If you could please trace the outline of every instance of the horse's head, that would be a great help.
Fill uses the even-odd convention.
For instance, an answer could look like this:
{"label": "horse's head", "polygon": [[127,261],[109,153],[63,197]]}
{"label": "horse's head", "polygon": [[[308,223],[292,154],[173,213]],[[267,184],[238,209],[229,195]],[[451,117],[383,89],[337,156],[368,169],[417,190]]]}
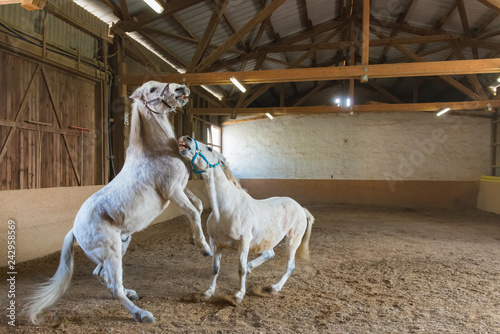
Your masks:
{"label": "horse's head", "polygon": [[197,141],[188,136],[184,136],[179,139],[179,149],[180,153],[184,158],[190,162],[193,168],[194,172],[200,174],[206,172],[210,168],[214,168],[220,164],[224,165],[226,164],[225,159],[218,151],[213,150],[213,148],[203,143]]}
{"label": "horse's head", "polygon": [[182,107],[187,104],[190,91],[186,86],[174,83],[163,83],[154,81],[150,81],[145,83],[140,87],[136,89],[130,97],[140,104],[146,106],[151,111],[158,114],[165,114],[171,111],[175,111],[176,107]]}

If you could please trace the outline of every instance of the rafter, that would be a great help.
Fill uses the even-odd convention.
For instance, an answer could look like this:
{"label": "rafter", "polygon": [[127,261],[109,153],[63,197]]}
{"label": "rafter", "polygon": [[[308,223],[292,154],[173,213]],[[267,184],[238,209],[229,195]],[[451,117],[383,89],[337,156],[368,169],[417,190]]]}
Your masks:
{"label": "rafter", "polygon": [[287,0],[274,0],[255,16],[251,19],[241,28],[220,46],[219,48],[215,50],[200,63],[196,68],[197,71],[202,72],[218,59],[218,58],[236,43],[240,40],[260,23],[272,14],[277,8],[283,4]]}
{"label": "rafter", "polygon": [[129,20],[131,19],[128,8],[126,0],[119,0],[120,7],[120,11],[122,15],[123,20]]}
{"label": "rafter", "polygon": [[[403,23],[405,19],[414,1],[415,0],[409,0],[403,12],[400,13],[397,20],[397,24]],[[385,46],[379,58],[378,63],[383,63],[386,57],[387,53],[389,49],[389,46]],[[390,37],[391,38],[397,35],[399,31],[398,32],[397,25],[392,28],[389,38]]]}
{"label": "rafter", "polygon": [[476,0],[479,2],[496,12],[496,13],[500,15],[500,0]]}
{"label": "rafter", "polygon": [[368,84],[369,85],[376,90],[386,98],[392,102],[395,103],[402,103],[402,101],[394,95],[378,84],[374,81],[369,79]]}
{"label": "rafter", "polygon": [[[474,100],[481,100],[482,98],[477,94],[457,81],[449,76],[438,75],[440,78]],[[392,46],[399,50],[401,52],[407,55],[415,61],[420,62],[425,62],[425,60],[406,48],[401,45],[397,43],[393,43]]]}
{"label": "rafter", "polygon": [[150,14],[149,9],[146,13],[137,15],[137,22],[132,20],[128,21],[122,21],[117,24],[123,31],[127,32],[136,31],[141,27],[155,21],[166,17],[172,14],[200,3],[206,0],[175,0],[170,2],[163,5],[164,11],[160,14]]}
{"label": "rafter", "polygon": [[[481,99],[485,100],[486,99],[488,98],[486,93],[483,87],[479,81],[477,75],[472,74],[468,74],[467,78],[470,83],[475,89],[476,92],[480,95]],[[466,58],[457,42],[453,41],[454,42],[450,42],[450,44],[456,55],[457,59],[461,60],[465,60]]]}
{"label": "rafter", "polygon": [[316,84],[316,86],[304,95],[293,104],[292,107],[297,107],[301,106],[304,102],[322,89],[330,82],[328,81],[321,81]]}
{"label": "rafter", "polygon": [[229,0],[221,0],[216,2],[212,15],[206,28],[203,36],[187,68],[187,72],[193,72],[194,69],[203,56],[217,28],[224,13]]}
{"label": "rafter", "polygon": [[[458,10],[465,36],[470,37],[471,39],[472,35],[467,14],[466,8],[463,0],[456,0]],[[480,58],[479,57],[478,53],[477,48],[471,46],[473,57],[476,59]]]}

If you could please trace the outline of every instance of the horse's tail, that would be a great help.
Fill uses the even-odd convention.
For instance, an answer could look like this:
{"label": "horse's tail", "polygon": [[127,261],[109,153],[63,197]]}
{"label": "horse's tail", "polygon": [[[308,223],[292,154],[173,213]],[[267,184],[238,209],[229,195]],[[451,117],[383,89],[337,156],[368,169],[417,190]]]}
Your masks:
{"label": "horse's tail", "polygon": [[59,266],[54,276],[45,283],[40,284],[25,309],[25,311],[30,321],[34,324],[38,324],[44,320],[41,314],[44,310],[53,305],[61,298],[69,286],[73,272],[74,254],[74,242],[75,238],[72,230],[70,230],[65,237],[62,249]]}
{"label": "horse's tail", "polygon": [[307,221],[307,227],[302,239],[301,243],[298,249],[296,254],[298,258],[306,260],[310,259],[309,258],[309,242],[311,234],[312,225],[314,222],[314,216],[305,208],[303,208],[304,211],[306,215]]}

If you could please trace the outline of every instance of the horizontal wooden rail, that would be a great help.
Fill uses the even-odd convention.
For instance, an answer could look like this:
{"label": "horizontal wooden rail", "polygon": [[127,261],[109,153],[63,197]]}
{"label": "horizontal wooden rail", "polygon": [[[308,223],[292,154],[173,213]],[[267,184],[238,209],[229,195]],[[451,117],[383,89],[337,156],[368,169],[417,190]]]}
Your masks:
{"label": "horizontal wooden rail", "polygon": [[418,77],[448,75],[459,75],[493,73],[500,73],[500,57],[490,59],[482,59],[447,61],[386,64],[364,65],[329,67],[305,68],[274,70],[230,72],[196,73],[173,74],[163,73],[156,75],[124,75],[116,77],[119,84],[140,85],[146,81],[155,80],[162,82],[169,82],[184,83],[194,85],[220,85],[231,84],[230,78],[234,77],[244,84],[278,83],[283,82],[317,81],[355,79],[359,79],[366,74],[370,78]]}
{"label": "horizontal wooden rail", "polygon": [[325,106],[284,107],[252,108],[189,108],[191,113],[197,115],[231,115],[234,111],[239,115],[252,115],[269,113],[274,115],[295,114],[323,114],[328,113],[371,112],[436,112],[441,109],[450,107],[451,111],[484,110],[486,111],[489,105],[494,108],[500,107],[500,100],[487,100],[485,101],[442,102],[432,103],[387,104],[361,105],[355,105],[351,107]]}

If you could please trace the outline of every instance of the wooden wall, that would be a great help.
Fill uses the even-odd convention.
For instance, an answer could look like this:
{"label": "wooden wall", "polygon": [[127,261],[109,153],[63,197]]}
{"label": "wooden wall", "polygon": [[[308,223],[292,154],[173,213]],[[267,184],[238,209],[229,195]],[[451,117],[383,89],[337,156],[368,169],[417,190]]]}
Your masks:
{"label": "wooden wall", "polygon": [[[103,154],[99,152],[103,123],[100,119],[99,85],[77,75],[66,73],[7,52],[0,51],[0,122],[0,190],[17,189],[27,189],[102,184],[102,169],[96,164],[96,157]],[[83,133],[83,156],[82,153],[82,136],[81,131],[69,128],[72,126],[91,129]]]}

